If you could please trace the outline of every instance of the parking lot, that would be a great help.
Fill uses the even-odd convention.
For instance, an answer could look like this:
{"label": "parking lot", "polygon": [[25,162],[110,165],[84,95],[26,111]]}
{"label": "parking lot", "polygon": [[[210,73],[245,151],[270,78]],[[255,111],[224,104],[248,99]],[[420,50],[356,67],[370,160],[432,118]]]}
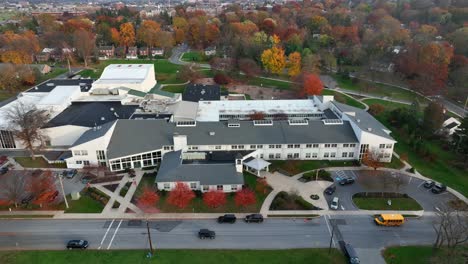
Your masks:
{"label": "parking lot", "polygon": [[[351,199],[353,195],[360,192],[388,192],[405,193],[418,202],[422,206],[425,211],[434,211],[439,206],[451,200],[458,199],[453,195],[446,191],[440,194],[433,194],[430,189],[425,188],[423,185],[425,181],[415,177],[411,177],[404,174],[384,171],[350,171],[332,171],[332,177],[337,190],[331,195],[324,194],[329,206],[333,197],[338,197],[340,202],[338,210],[358,210]],[[355,183],[342,186],[337,181],[348,177],[355,179]]]}

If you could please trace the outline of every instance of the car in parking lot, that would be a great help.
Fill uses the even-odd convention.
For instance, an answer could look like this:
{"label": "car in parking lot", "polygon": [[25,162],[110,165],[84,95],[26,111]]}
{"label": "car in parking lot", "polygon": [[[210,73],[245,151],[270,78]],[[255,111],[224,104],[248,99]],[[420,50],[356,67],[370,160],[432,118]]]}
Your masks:
{"label": "car in parking lot", "polygon": [[423,186],[428,189],[431,189],[435,184],[435,182],[431,180],[426,180],[428,181],[425,181]]}
{"label": "car in parking lot", "polygon": [[437,183],[432,187],[431,192],[435,194],[439,194],[445,191],[446,191],[446,186],[440,183]]}
{"label": "car in parking lot", "polygon": [[334,185],[330,185],[332,186],[327,187],[324,192],[326,193],[324,194],[331,195],[335,192],[336,188],[336,186]]}
{"label": "car in parking lot", "polygon": [[349,244],[342,240],[338,241],[339,244],[341,249],[346,257],[347,257],[350,264],[359,264],[360,262],[356,252],[352,246],[352,245]]}
{"label": "car in parking lot", "polygon": [[77,248],[78,249],[84,249],[88,248],[89,244],[88,241],[84,240],[70,240],[67,244],[67,249],[73,249]]}
{"label": "car in parking lot", "polygon": [[77,174],[77,170],[75,169],[69,169],[71,170],[66,170],[63,172],[63,176],[69,179],[71,179]]}
{"label": "car in parking lot", "polygon": [[225,215],[218,217],[218,223],[230,223],[232,224],[236,222],[236,216],[233,214],[225,214]]}
{"label": "car in parking lot", "polygon": [[339,199],[338,197],[334,197],[330,205],[330,208],[334,210],[337,210],[339,205]]}
{"label": "car in parking lot", "polygon": [[339,184],[342,185],[348,185],[354,183],[355,180],[353,178],[349,177],[347,178],[345,178],[339,181]]}
{"label": "car in parking lot", "polygon": [[31,194],[27,195],[25,198],[24,197],[21,201],[22,204],[26,205],[30,203],[35,197],[33,194]]}
{"label": "car in parking lot", "polygon": [[211,239],[215,239],[215,237],[216,235],[214,231],[207,229],[200,229],[198,233],[199,240],[200,239],[204,239],[208,238]]}
{"label": "car in parking lot", "polygon": [[248,215],[244,218],[245,222],[250,223],[254,222],[258,223],[262,223],[263,221],[263,215],[261,214],[251,214],[249,215]]}
{"label": "car in parking lot", "polygon": [[6,174],[8,172],[9,168],[7,167],[2,167],[0,170],[0,175]]}

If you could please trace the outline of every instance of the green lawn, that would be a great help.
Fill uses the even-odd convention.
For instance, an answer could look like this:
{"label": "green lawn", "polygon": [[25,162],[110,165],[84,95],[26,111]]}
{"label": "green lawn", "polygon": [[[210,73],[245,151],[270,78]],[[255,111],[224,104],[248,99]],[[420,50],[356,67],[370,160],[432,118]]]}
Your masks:
{"label": "green lawn", "polygon": [[78,200],[71,200],[71,197],[67,197],[69,205],[70,208],[65,210],[65,213],[101,213],[104,208],[104,205],[90,197],[89,195],[83,194],[82,194],[80,199]]}
{"label": "green lawn", "polygon": [[399,103],[393,102],[377,99],[364,99],[363,102],[370,106],[372,105],[379,104],[385,107],[385,109],[389,111],[399,108],[406,108],[411,107],[410,105]]}
{"label": "green lawn", "polygon": [[183,61],[196,62],[207,62],[207,59],[202,52],[198,51],[189,51],[191,52],[186,52],[182,55],[182,59]]}
{"label": "green lawn", "polygon": [[395,156],[393,155],[390,163],[383,163],[383,167],[395,169],[400,169],[404,167],[404,165],[402,161]]}
{"label": "green lawn", "polygon": [[365,105],[360,102],[352,97],[336,91],[325,89],[322,91],[322,95],[333,95],[335,100],[341,103],[345,104],[362,109],[365,109]]}
{"label": "green lawn", "polygon": [[390,207],[387,202],[388,202],[389,198],[387,198],[353,197],[353,201],[356,206],[360,209],[367,210],[400,210],[415,211],[422,210],[422,208],[414,199],[410,198],[392,198],[390,199],[392,203]]}
{"label": "green lawn", "polygon": [[92,250],[81,251],[77,250],[73,251],[0,251],[0,263],[5,264],[65,264],[98,263],[103,264],[150,263],[158,264],[173,263],[207,264],[216,263],[234,264],[259,263],[279,264],[290,263],[311,263],[311,259],[316,264],[342,264],[346,263],[344,256],[337,249],[332,249],[331,254],[328,254],[328,249],[317,249],[312,249],[269,250],[189,250],[185,249],[181,250],[156,250],[153,258],[149,259],[146,257],[147,251],[143,250],[98,251]]}
{"label": "green lawn", "polygon": [[19,163],[22,166],[26,168],[66,168],[66,163],[63,163],[49,164],[44,158],[40,157],[36,157],[34,161],[29,157],[14,157],[15,161]]}
{"label": "green lawn", "polygon": [[168,85],[163,87],[162,90],[165,91],[173,93],[183,93],[187,85],[185,84],[181,85]]}
{"label": "green lawn", "polygon": [[165,202],[168,196],[168,192],[167,194],[161,196],[157,206],[162,212],[170,212],[187,213],[191,212],[200,213],[216,213],[229,212],[233,213],[240,212],[259,212],[264,200],[270,191],[269,189],[266,193],[261,193],[256,191],[257,177],[248,173],[244,173],[244,182],[249,188],[255,192],[256,198],[256,203],[252,205],[244,207],[236,207],[234,200],[235,193],[226,193],[226,204],[217,208],[211,208],[206,206],[203,202],[202,196],[198,196],[192,200],[192,202],[186,208],[182,209],[177,208]]}
{"label": "green lawn", "polygon": [[302,172],[309,171],[321,168],[332,167],[338,167],[357,166],[356,161],[340,161],[318,160],[291,160],[287,161],[283,160],[271,160],[268,162],[272,163],[270,166],[270,171],[281,170],[287,172],[292,176]]}
{"label": "green lawn", "polygon": [[[383,251],[383,255],[387,263],[388,264],[416,264],[439,263],[445,263],[445,262],[436,261],[446,258],[445,253],[445,249],[437,250],[434,255],[432,246],[404,246],[400,247],[392,247],[388,248]],[[450,257],[450,261],[446,263],[455,264],[466,264],[466,257],[463,257],[463,252],[468,252],[468,247],[466,246],[464,247],[460,247],[453,256]],[[431,262],[431,258],[436,258],[434,262]]]}
{"label": "green lawn", "polygon": [[252,85],[260,86],[270,88],[275,88],[281,90],[287,90],[291,89],[291,83],[286,81],[275,80],[267,79],[260,77],[246,78],[248,77],[243,76],[243,80],[247,82],[247,84]]}

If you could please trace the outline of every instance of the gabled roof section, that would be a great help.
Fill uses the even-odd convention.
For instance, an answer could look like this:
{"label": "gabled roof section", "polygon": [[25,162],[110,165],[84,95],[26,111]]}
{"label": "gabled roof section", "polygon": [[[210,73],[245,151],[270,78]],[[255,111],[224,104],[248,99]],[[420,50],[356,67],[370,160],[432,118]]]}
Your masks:
{"label": "gabled roof section", "polygon": [[104,136],[114,125],[117,121],[113,121],[105,124],[101,126],[97,126],[96,128],[92,128],[82,134],[72,146],[73,147],[89,142],[93,140]]}

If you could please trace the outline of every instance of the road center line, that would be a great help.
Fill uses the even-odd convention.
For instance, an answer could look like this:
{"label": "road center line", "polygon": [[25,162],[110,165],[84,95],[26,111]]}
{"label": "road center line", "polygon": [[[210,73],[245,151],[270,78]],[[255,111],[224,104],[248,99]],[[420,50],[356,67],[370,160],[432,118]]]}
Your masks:
{"label": "road center line", "polygon": [[114,232],[113,237],[112,235],[111,241],[110,241],[108,246],[107,249],[111,249],[110,248],[116,235],[123,220],[120,220],[120,221],[115,231]]}
{"label": "road center line", "polygon": [[107,236],[107,235],[115,220],[116,219],[112,219],[112,220],[109,226],[102,239],[99,248],[98,246],[98,250],[101,249],[103,243]]}

